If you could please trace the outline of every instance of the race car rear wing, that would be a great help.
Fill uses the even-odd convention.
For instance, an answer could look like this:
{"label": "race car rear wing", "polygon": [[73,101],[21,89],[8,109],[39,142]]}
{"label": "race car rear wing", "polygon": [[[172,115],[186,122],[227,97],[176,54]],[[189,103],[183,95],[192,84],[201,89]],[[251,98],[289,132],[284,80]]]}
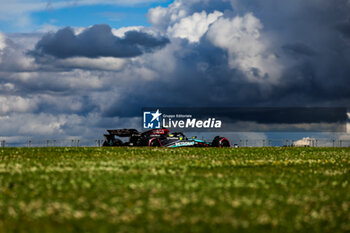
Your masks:
{"label": "race car rear wing", "polygon": [[114,130],[107,130],[107,131],[110,135],[114,135],[120,137],[130,137],[136,135],[140,135],[140,133],[135,129],[116,129]]}

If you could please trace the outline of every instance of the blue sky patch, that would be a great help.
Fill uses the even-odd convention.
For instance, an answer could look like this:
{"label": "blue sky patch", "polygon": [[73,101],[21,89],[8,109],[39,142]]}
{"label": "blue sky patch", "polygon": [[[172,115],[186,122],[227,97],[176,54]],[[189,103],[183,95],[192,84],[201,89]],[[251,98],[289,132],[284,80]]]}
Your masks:
{"label": "blue sky patch", "polygon": [[52,25],[58,27],[63,27],[67,26],[76,27],[85,27],[97,24],[108,24],[112,27],[115,28],[131,26],[149,26],[146,15],[149,9],[158,6],[166,7],[174,1],[171,0],[165,0],[152,3],[137,4],[131,6],[105,5],[101,4],[93,5],[79,5],[69,4],[65,7],[59,8],[52,7],[49,5],[43,5],[43,11],[30,11],[29,8],[27,12],[17,16],[21,21],[16,20],[16,16],[10,17],[7,19],[3,17],[0,17],[0,31],[7,33],[12,32],[26,31],[28,32],[37,30],[41,28],[45,25]]}

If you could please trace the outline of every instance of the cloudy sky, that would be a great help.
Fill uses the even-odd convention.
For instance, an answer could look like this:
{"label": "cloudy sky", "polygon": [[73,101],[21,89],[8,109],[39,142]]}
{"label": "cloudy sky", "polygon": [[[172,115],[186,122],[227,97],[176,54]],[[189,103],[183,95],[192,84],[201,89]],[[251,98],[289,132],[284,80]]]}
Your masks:
{"label": "cloudy sky", "polygon": [[162,107],[197,106],[215,107],[220,106],[294,106],[327,106],[350,107],[350,0],[296,0],[290,1],[268,0],[177,0],[173,1],[133,0],[54,0],[50,1],[32,0],[0,1],[0,138],[8,140],[17,140],[25,138],[64,138],[82,136],[86,138],[100,138],[106,128],[125,127],[140,127],[141,107],[158,106]]}

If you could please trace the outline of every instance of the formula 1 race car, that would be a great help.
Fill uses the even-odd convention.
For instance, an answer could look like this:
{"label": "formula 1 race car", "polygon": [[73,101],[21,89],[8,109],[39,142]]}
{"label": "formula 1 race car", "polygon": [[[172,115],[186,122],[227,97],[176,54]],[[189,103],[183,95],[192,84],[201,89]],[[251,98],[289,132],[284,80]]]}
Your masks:
{"label": "formula 1 race car", "polygon": [[[107,130],[109,134],[104,134],[105,140],[102,146],[140,146],[163,147],[231,147],[229,140],[227,138],[218,136],[215,137],[212,142],[207,142],[203,140],[199,140],[195,137],[188,139],[182,132],[178,132],[170,134],[168,129],[163,128],[161,129],[154,129],[141,133],[134,129],[127,129]],[[125,142],[119,138],[129,138],[129,140]]]}

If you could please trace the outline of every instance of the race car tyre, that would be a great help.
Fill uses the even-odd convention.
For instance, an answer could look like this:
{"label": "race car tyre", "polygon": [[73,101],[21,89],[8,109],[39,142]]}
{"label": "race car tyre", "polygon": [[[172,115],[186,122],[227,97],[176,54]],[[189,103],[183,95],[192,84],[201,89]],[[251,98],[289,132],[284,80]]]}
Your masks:
{"label": "race car tyre", "polygon": [[159,139],[155,138],[151,138],[153,139],[150,139],[149,144],[150,147],[161,147],[161,143]]}
{"label": "race car tyre", "polygon": [[213,147],[222,147],[220,148],[227,147],[231,147],[230,143],[228,139],[224,137],[216,136],[213,141],[212,144]]}
{"label": "race car tyre", "polygon": [[227,139],[223,137],[223,138],[220,139],[219,143],[219,147],[223,148],[224,147],[231,147],[230,142],[227,140],[229,139]]}

